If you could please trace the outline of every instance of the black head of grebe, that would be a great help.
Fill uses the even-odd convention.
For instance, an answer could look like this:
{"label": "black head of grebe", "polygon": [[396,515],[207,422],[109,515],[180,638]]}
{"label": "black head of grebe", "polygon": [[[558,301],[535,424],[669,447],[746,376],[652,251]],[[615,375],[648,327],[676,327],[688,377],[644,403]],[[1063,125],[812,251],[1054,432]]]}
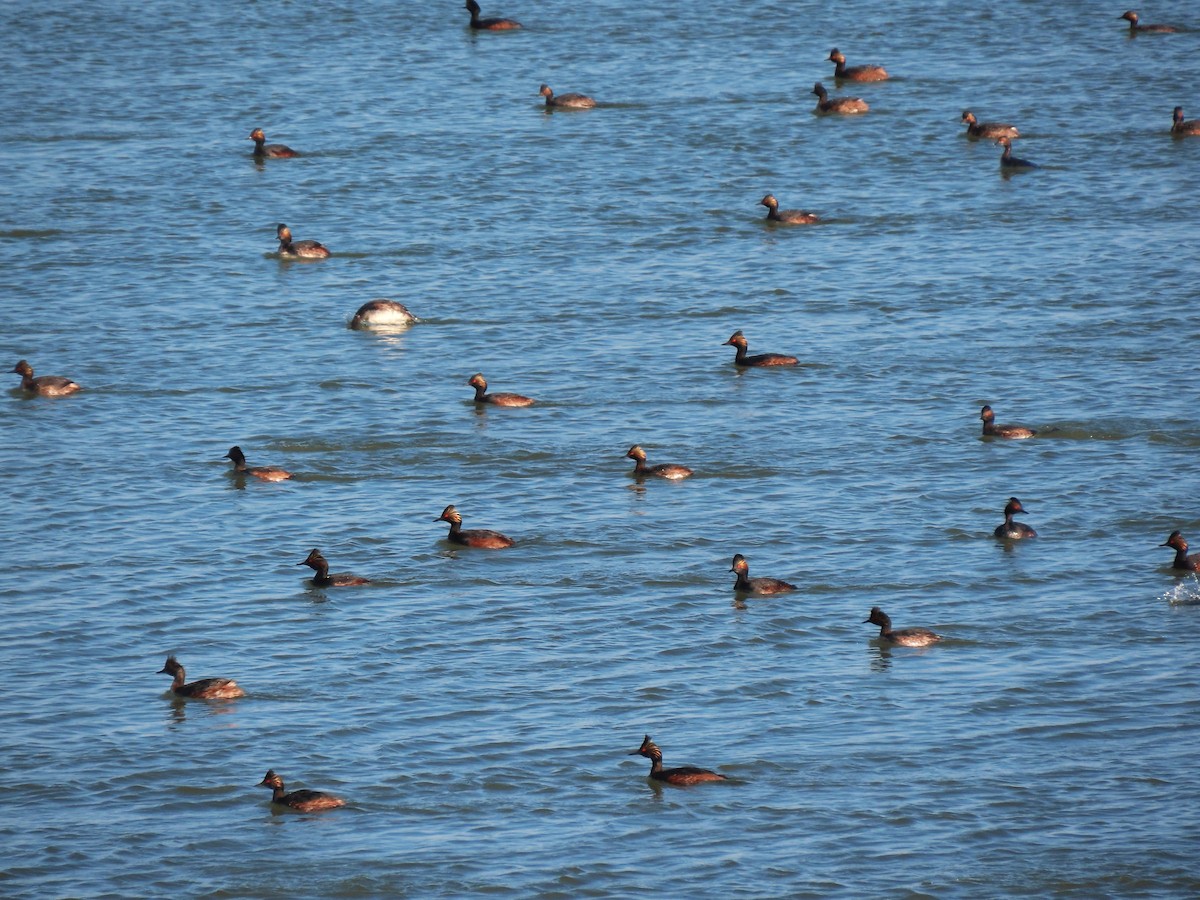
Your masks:
{"label": "black head of grebe", "polygon": [[283,779],[272,770],[268,770],[264,778],[258,785],[272,788],[272,802],[302,812],[313,812],[345,806],[345,801],[337,796],[325,792],[310,790],[298,790],[290,793],[286,793]]}
{"label": "black head of grebe", "polygon": [[687,786],[701,783],[728,780],[725,776],[709,770],[692,766],[685,766],[667,769],[662,768],[662,751],[651,739],[649,735],[645,735],[643,742],[639,748],[629,751],[627,755],[640,755],[651,760],[650,778],[664,783],[681,786]]}
{"label": "black head of grebe", "polygon": [[514,393],[487,393],[487,382],[481,373],[476,373],[466,382],[475,389],[474,402],[507,407],[525,407],[533,405],[536,401],[531,398]]}
{"label": "black head of grebe", "polygon": [[693,470],[685,466],[676,464],[666,463],[650,466],[646,464],[646,453],[640,445],[633,445],[627,453],[625,457],[636,461],[632,474],[640,479],[648,476],[659,477],[671,480],[680,480],[688,477],[693,474]]}
{"label": "black head of grebe", "polygon": [[245,696],[245,692],[232,679],[218,678],[207,678],[187,683],[185,669],[173,655],[168,657],[164,666],[158,673],[173,675],[172,692],[177,696],[195,699],[233,699]]}
{"label": "black head of grebe", "polygon": [[997,539],[1013,540],[1037,537],[1037,533],[1032,527],[1020,522],[1015,522],[1013,518],[1016,513],[1025,513],[1025,509],[1018,498],[1012,496],[1004,508],[1004,522],[996,527],[993,533]]}
{"label": "black head of grebe", "polygon": [[27,361],[22,359],[14,367],[11,372],[22,376],[21,388],[27,393],[43,396],[64,396],[72,394],[81,390],[81,385],[66,377],[50,375],[34,377],[34,371],[32,367]]}
{"label": "black head of grebe", "polygon": [[1161,546],[1171,547],[1176,551],[1172,566],[1173,568],[1186,571],[1200,572],[1200,554],[1188,556],[1188,544],[1179,530],[1175,530]]}

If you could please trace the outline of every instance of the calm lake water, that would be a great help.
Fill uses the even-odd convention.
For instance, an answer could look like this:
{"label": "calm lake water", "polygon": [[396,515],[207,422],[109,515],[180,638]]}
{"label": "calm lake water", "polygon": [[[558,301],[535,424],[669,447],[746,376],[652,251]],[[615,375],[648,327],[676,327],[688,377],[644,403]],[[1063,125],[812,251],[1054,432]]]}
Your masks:
{"label": "calm lake water", "polygon": [[[520,33],[471,34],[460,1],[164,4],[64,0],[11,7],[0,43],[4,361],[78,379],[87,390],[69,399],[26,398],[7,377],[0,470],[8,500],[0,690],[0,893],[7,897],[575,896],[1197,896],[1195,753],[1200,744],[1200,582],[1172,573],[1163,540],[1176,528],[1197,540],[1200,139],[1169,136],[1172,106],[1200,117],[1200,9],[1180,0],[1143,8],[1143,19],[1187,25],[1184,33],[1130,38],[1117,6],[1082,2],[973,5],[738,1],[710,4],[486,2],[483,13],[522,19]],[[232,703],[173,702],[158,670],[173,652],[195,677],[236,677],[248,696]],[[730,784],[656,789],[634,749],[648,732],[673,764],[719,768]],[[259,782],[272,767],[289,783],[344,795],[349,807],[313,817],[274,809]],[[1004,179],[992,143],[965,141],[960,116],[1019,124],[1016,152],[1042,168]],[[872,605],[947,637],[929,651],[887,650],[863,621]],[[373,296],[402,300],[424,321],[401,334],[349,331],[349,315]],[[453,502],[469,527],[499,528],[519,543],[503,552],[453,550],[435,516]],[[796,594],[735,603],[729,559],[740,551],[755,573],[794,581]],[[687,482],[637,484],[623,455],[632,443],[697,471]],[[321,591],[296,564],[314,547],[371,586]],[[737,372],[725,340],[740,328],[754,351],[792,352],[800,367]],[[870,102],[868,115],[848,120],[812,116],[814,81]],[[331,260],[287,263],[274,255],[276,222],[332,248]],[[766,192],[825,217],[821,227],[768,229],[759,201]],[[982,405],[1042,432],[1030,442],[982,441],[977,416]],[[222,456],[237,443],[254,464],[293,469],[288,483],[238,483]],[[833,88],[832,46],[854,63],[884,63],[892,81]],[[538,398],[531,409],[475,409],[467,378]],[[1007,546],[991,536],[1013,494],[1041,537]],[[597,110],[545,114],[539,83],[598,97]],[[256,125],[303,156],[255,165],[246,136]]]}

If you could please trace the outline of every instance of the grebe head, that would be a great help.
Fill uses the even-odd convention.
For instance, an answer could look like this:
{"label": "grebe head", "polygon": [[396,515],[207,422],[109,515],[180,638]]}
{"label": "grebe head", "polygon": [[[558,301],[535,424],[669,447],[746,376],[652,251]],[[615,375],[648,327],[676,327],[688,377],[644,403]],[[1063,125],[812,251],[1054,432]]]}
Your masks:
{"label": "grebe head", "polygon": [[265,135],[262,128],[255,128],[248,137],[248,139],[256,141],[265,141]]}
{"label": "grebe head", "polygon": [[232,446],[223,458],[230,459],[236,464],[240,465],[245,463],[246,459],[243,452],[239,446]]}
{"label": "grebe head", "polygon": [[647,734],[639,748],[629,751],[626,755],[640,755],[644,757],[653,759],[656,755],[661,760],[661,749],[652,741],[651,737]]}
{"label": "grebe head", "polygon": [[454,524],[461,524],[462,521],[461,516],[454,505],[448,505],[439,516],[433,521],[445,521]]}
{"label": "grebe head", "polygon": [[314,548],[303,561],[296,565],[308,566],[316,570],[323,568],[328,569],[328,563],[319,549]]}
{"label": "grebe head", "polygon": [[734,555],[730,571],[742,573],[748,573],[749,568],[748,563],[744,556],[740,553]]}
{"label": "grebe head", "polygon": [[[816,82],[813,88],[812,93],[823,100],[827,98],[828,93],[821,82]],[[765,203],[765,198],[763,202]]]}
{"label": "grebe head", "polygon": [[[722,345],[728,345],[745,348],[749,345],[742,331],[738,330]],[[763,202],[765,205],[767,200],[775,200],[769,195]]]}
{"label": "grebe head", "polygon": [[258,786],[263,786],[282,789],[284,785],[282,778],[273,770],[269,769],[263,779]]}
{"label": "grebe head", "polygon": [[1170,534],[1167,540],[1161,546],[1170,547],[1181,551],[1186,552],[1188,548],[1188,544],[1182,535],[1180,531],[1176,530]]}
{"label": "grebe head", "polygon": [[553,95],[553,91],[548,85],[543,83],[540,86],[538,93],[545,98],[550,99]]}
{"label": "grebe head", "polygon": [[876,606],[871,609],[868,619],[864,620],[864,624],[869,623],[877,625],[881,627],[890,627],[891,621],[889,616]]}
{"label": "grebe head", "polygon": [[845,56],[836,47],[831,50],[827,59],[828,61],[832,61],[836,63],[845,63]]}
{"label": "grebe head", "polygon": [[1173,112],[1173,120],[1178,123],[1184,119],[1184,110],[1182,106],[1175,106]]}
{"label": "grebe head", "polygon": [[289,228],[286,224],[281,223],[277,225],[277,240],[289,242],[292,241],[292,234]]}
{"label": "grebe head", "polygon": [[486,391],[487,387],[487,382],[482,373],[476,373],[470,377],[467,383],[470,386]]}
{"label": "grebe head", "polygon": [[33,376],[33,370],[29,363],[22,358],[14,367],[11,371],[14,373],[24,376]]}
{"label": "grebe head", "polygon": [[1119,18],[1130,22],[1130,24],[1136,26],[1139,16],[1137,12],[1132,10],[1128,10],[1122,14]]}
{"label": "grebe head", "polygon": [[977,119],[971,110],[963,110],[961,117],[961,121],[972,125],[977,124]]}
{"label": "grebe head", "polygon": [[984,405],[981,410],[980,415],[980,419],[985,422],[989,422],[994,421],[995,415],[990,405]]}
{"label": "grebe head", "polygon": [[778,208],[778,200],[771,194],[766,194],[760,202],[760,204],[765,206],[770,209],[774,210]]}
{"label": "grebe head", "polygon": [[633,445],[626,454],[626,458],[628,458],[644,462],[647,458],[644,450],[638,445]]}
{"label": "grebe head", "polygon": [[1018,498],[1014,497],[1011,497],[1005,507],[1004,512],[1006,516],[1012,515],[1018,513],[1025,513],[1026,511]]}
{"label": "grebe head", "polygon": [[179,671],[183,671],[183,667],[172,654],[167,659],[163,667],[157,674],[168,674],[175,676]]}

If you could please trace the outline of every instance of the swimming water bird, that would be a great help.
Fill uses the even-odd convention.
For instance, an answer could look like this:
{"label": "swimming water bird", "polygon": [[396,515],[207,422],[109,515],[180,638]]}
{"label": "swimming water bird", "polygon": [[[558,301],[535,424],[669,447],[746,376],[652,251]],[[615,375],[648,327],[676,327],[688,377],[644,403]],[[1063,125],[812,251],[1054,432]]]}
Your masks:
{"label": "swimming water bird", "polygon": [[243,452],[239,446],[233,446],[223,458],[230,459],[233,465],[233,472],[237,475],[243,476],[248,475],[264,481],[276,482],[293,478],[293,474],[279,467],[247,467],[246,459]]}
{"label": "swimming water bird", "polygon": [[82,386],[67,377],[50,375],[34,377],[34,370],[28,362],[22,359],[14,367],[11,372],[22,376],[21,387],[25,392],[42,396],[65,396],[80,391]]}
{"label": "swimming water bird", "polygon": [[512,30],[522,28],[521,24],[515,20],[500,17],[480,18],[481,10],[476,0],[466,0],[464,7],[471,13],[470,28],[477,30]]}
{"label": "swimming water bird", "polygon": [[514,546],[515,541],[507,536],[496,531],[484,529],[477,529],[465,530],[461,528],[462,520],[461,516],[453,505],[448,505],[435,521],[444,521],[450,524],[447,540],[465,546],[488,549],[501,549]]}
{"label": "swimming water bird", "polygon": [[736,572],[735,591],[743,593],[751,593],[761,595],[772,595],[796,590],[796,586],[783,580],[767,577],[749,577],[749,569],[748,562],[741,553],[734,555],[730,571]]}
{"label": "swimming water bird", "polygon": [[822,83],[818,82],[814,86],[812,92],[818,98],[814,112],[819,115],[852,115],[864,113],[869,110],[868,104],[860,98],[854,97],[844,97],[829,99],[828,94]]}
{"label": "swimming water bird", "polygon": [[754,355],[747,355],[748,342],[742,331],[738,330],[722,345],[730,345],[736,347],[735,365],[742,367],[796,366],[799,362],[796,357],[772,353],[766,353]]}
{"label": "swimming water bird", "polygon": [[468,380],[467,384],[475,388],[474,402],[478,404],[489,404],[507,407],[527,407],[533,405],[536,401],[531,398],[514,393],[487,393],[487,382],[481,373],[476,373]]}
{"label": "swimming water bird", "polygon": [[1026,524],[1014,521],[1013,516],[1017,513],[1024,513],[1025,509],[1018,498],[1012,496],[1004,508],[1004,522],[996,527],[993,533],[996,538],[1008,540],[1013,540],[1036,537],[1037,533],[1034,529]]}
{"label": "swimming water bird", "polygon": [[694,471],[682,465],[666,463],[650,466],[646,465],[646,453],[640,445],[633,445],[627,453],[626,458],[634,459],[635,465],[632,474],[640,479],[649,476],[659,477],[671,480],[681,480],[692,475]]}
{"label": "swimming water bird", "polygon": [[1188,544],[1179,530],[1171,533],[1166,542],[1159,546],[1171,547],[1176,551],[1172,566],[1175,569],[1187,571],[1200,572],[1200,554],[1188,555]]}
{"label": "swimming water bird", "polygon": [[368,579],[348,573],[329,574],[329,564],[318,548],[313,548],[304,561],[297,564],[311,567],[315,573],[311,581],[314,586],[321,587],[335,587],[364,585],[371,583]]}
{"label": "swimming water bird", "polygon": [[258,785],[273,788],[272,803],[288,807],[301,812],[313,812],[345,806],[345,801],[337,796],[324,792],[312,790],[298,790],[286,794],[283,778],[272,770],[268,770],[264,778]]}
{"label": "swimming water bird", "polygon": [[860,65],[852,67],[847,67],[844,55],[836,48],[832,48],[827,60],[835,63],[835,70],[834,74],[837,81],[873,82],[887,80],[889,76],[885,69],[878,65]]}
{"label": "swimming water bird", "polygon": [[771,223],[790,225],[809,224],[815,224],[820,222],[820,217],[816,214],[808,211],[795,209],[787,210],[779,210],[777,200],[772,194],[768,194],[759,202],[768,208],[767,221]]}
{"label": "swimming water bird", "polygon": [[1037,435],[1035,430],[1022,426],[996,424],[994,411],[988,404],[981,408],[980,417],[982,424],[982,435],[987,436],[1010,439],[1026,439]]}
{"label": "swimming water bird", "polygon": [[893,630],[890,617],[878,607],[872,607],[868,619],[863,623],[870,623],[880,626],[880,639],[891,644],[910,647],[923,647],[931,645],[942,640],[941,636],[926,628],[915,627],[899,630]]}
{"label": "swimming water bird", "polygon": [[1177,105],[1173,111],[1173,122],[1171,130],[1172,134],[1177,136],[1194,135],[1200,135],[1200,120],[1195,120],[1185,121],[1183,107]]}
{"label": "swimming water bird", "polygon": [[356,311],[349,324],[350,329],[365,329],[378,326],[402,327],[421,321],[408,310],[405,305],[396,301],[385,299],[374,299],[365,303]]}
{"label": "swimming water bird", "polygon": [[185,684],[186,676],[184,666],[172,655],[167,658],[165,665],[157,674],[169,674],[173,676],[171,691],[177,696],[195,699],[233,699],[245,696],[245,692],[233,680],[224,678],[206,678]]}
{"label": "swimming water bird", "polygon": [[330,251],[318,241],[309,239],[297,241],[293,241],[291,232],[287,225],[282,223],[277,226],[277,237],[279,241],[279,255],[283,258],[326,258],[331,255]]}
{"label": "swimming water bird", "polygon": [[1139,24],[1139,17],[1136,11],[1131,10],[1124,12],[1119,18],[1130,22],[1129,33],[1133,35],[1147,33],[1177,33],[1180,29],[1175,26],[1167,24]]}
{"label": "swimming water bird", "polygon": [[266,144],[264,132],[261,128],[256,128],[250,134],[248,139],[252,140],[256,143],[252,154],[255,159],[274,158],[291,158],[300,155],[295,151],[283,144]]}
{"label": "swimming water bird", "polygon": [[1011,156],[1011,138],[1002,136],[995,142],[1004,148],[1000,161],[1000,169],[1006,171],[1032,169],[1038,167],[1034,162]]}
{"label": "swimming water bird", "polygon": [[552,108],[570,108],[579,109],[596,107],[597,103],[593,98],[579,93],[569,93],[556,96],[548,85],[542,84],[539,89],[539,94],[545,98],[545,106]]}
{"label": "swimming water bird", "polygon": [[709,770],[692,766],[686,766],[664,769],[662,765],[662,751],[651,739],[649,735],[645,735],[643,742],[639,748],[629,751],[627,755],[640,755],[651,760],[651,768],[649,777],[653,780],[679,786],[687,786],[701,783],[728,780],[725,776]]}
{"label": "swimming water bird", "polygon": [[1001,137],[1006,137],[1013,140],[1020,136],[1017,128],[1007,123],[979,123],[971,110],[964,110],[961,116],[961,121],[967,125],[966,135],[968,139],[973,140],[985,139],[990,140],[995,140]]}

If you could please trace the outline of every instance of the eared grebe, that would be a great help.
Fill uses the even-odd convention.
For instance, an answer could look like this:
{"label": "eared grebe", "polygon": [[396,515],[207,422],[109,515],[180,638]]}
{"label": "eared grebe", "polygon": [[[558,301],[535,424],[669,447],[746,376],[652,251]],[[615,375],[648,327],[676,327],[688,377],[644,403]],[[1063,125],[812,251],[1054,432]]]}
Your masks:
{"label": "eared grebe", "polygon": [[779,210],[777,200],[772,194],[768,194],[759,202],[768,208],[767,221],[772,223],[792,225],[803,224],[815,224],[820,222],[819,216],[814,213],[803,210]]}
{"label": "eared grebe", "polygon": [[297,152],[283,144],[266,144],[264,132],[261,128],[256,128],[250,134],[248,139],[255,141],[255,148],[252,155],[255,159],[272,158],[290,158],[298,156]]}
{"label": "eared grebe", "polygon": [[480,8],[476,0],[466,0],[464,8],[471,13],[470,28],[478,30],[510,30],[522,28],[520,23],[511,19],[495,17],[485,18],[480,18]]}
{"label": "eared grebe", "polygon": [[171,690],[177,696],[198,699],[233,699],[245,696],[245,692],[232,679],[218,678],[206,678],[185,684],[185,669],[173,655],[168,657],[164,666],[158,674],[169,674],[173,676]]}
{"label": "eared grebe", "polygon": [[645,735],[643,742],[639,748],[629,751],[627,755],[640,755],[651,760],[651,769],[649,775],[651,779],[673,785],[684,786],[702,783],[727,780],[727,777],[712,771],[692,766],[686,766],[664,769],[662,765],[662,751],[651,739],[649,735]]}
{"label": "eared grebe", "polygon": [[508,407],[525,407],[535,404],[535,399],[514,393],[487,393],[487,382],[481,373],[476,373],[468,380],[467,384],[475,388],[474,403],[483,403]]}
{"label": "eared grebe", "polygon": [[1195,120],[1185,121],[1183,107],[1177,105],[1173,111],[1173,124],[1171,130],[1172,134],[1177,135],[1200,135],[1200,120]]}
{"label": "eared grebe", "polygon": [[635,465],[632,474],[640,479],[649,476],[659,477],[671,480],[680,480],[688,477],[693,474],[693,470],[682,465],[666,463],[652,466],[646,465],[646,452],[638,445],[633,445],[627,453],[626,458],[634,459]]}
{"label": "eared grebe", "polygon": [[450,524],[447,540],[466,546],[487,549],[500,549],[514,546],[515,541],[503,534],[493,530],[479,529],[465,530],[461,528],[462,520],[461,516],[453,505],[448,505],[435,521],[444,521]]}
{"label": "eared grebe", "polygon": [[539,89],[539,94],[545,98],[545,106],[553,108],[594,108],[597,104],[593,98],[579,93],[569,93],[556,96],[548,85],[542,84]]}
{"label": "eared grebe", "polygon": [[1176,551],[1172,566],[1173,568],[1187,571],[1200,572],[1200,554],[1192,555],[1187,555],[1188,544],[1179,531],[1174,531],[1161,546],[1171,547]]}
{"label": "eared grebe", "polygon": [[974,114],[969,110],[964,110],[961,116],[961,121],[967,125],[966,136],[971,140],[985,139],[995,140],[1001,137],[1006,137],[1013,140],[1020,136],[1017,128],[1009,124],[1003,123],[978,123]]}
{"label": "eared grebe", "polygon": [[996,538],[1011,540],[1036,537],[1037,533],[1034,529],[1026,524],[1013,521],[1013,515],[1025,512],[1020,500],[1012,496],[1004,508],[1004,522],[996,527],[993,533]]}
{"label": "eared grebe", "polygon": [[395,327],[405,327],[419,321],[402,303],[386,299],[374,299],[363,304],[356,312],[348,324],[351,329],[363,329],[376,326]]}
{"label": "eared grebe", "polygon": [[283,779],[272,770],[268,770],[264,778],[258,785],[273,788],[272,802],[302,812],[312,812],[345,806],[345,801],[337,796],[324,792],[311,790],[298,790],[286,794]]}
{"label": "eared grebe", "polygon": [[852,97],[844,97],[828,99],[828,93],[821,82],[817,82],[811,92],[818,98],[814,112],[819,115],[837,114],[842,115],[851,115],[864,113],[869,110],[868,104],[860,98]]}
{"label": "eared grebe", "polygon": [[1137,12],[1130,10],[1123,13],[1119,18],[1129,21],[1130,25],[1129,31],[1132,36],[1141,33],[1175,33],[1180,30],[1175,26],[1167,24],[1152,24],[1138,25],[1139,17]]}
{"label": "eared grebe", "polygon": [[798,359],[792,356],[770,353],[747,355],[748,342],[742,331],[738,330],[722,345],[730,345],[736,348],[735,362],[736,366],[747,367],[793,366],[798,365]]}
{"label": "eared grebe", "polygon": [[310,582],[318,587],[332,587],[365,585],[371,583],[368,579],[347,573],[329,574],[329,565],[319,549],[314,548],[308,555],[305,560],[297,564],[308,566],[316,572]]}
{"label": "eared grebe", "polygon": [[770,595],[788,592],[796,590],[796,586],[785,581],[768,577],[749,577],[749,564],[741,553],[734,555],[730,571],[736,572],[735,591],[763,595]]}
{"label": "eared grebe", "polygon": [[1035,436],[1036,431],[1022,426],[995,424],[995,413],[988,404],[981,408],[980,417],[982,424],[982,435],[1011,439],[1026,439]]}
{"label": "eared grebe", "polygon": [[880,639],[896,645],[912,647],[923,647],[931,645],[942,640],[941,636],[928,629],[917,627],[900,630],[893,630],[890,617],[878,607],[873,607],[870,612],[869,617],[864,623],[870,623],[880,626]]}
{"label": "eared grebe", "polygon": [[307,240],[293,241],[291,232],[287,225],[281,223],[277,227],[277,237],[279,241],[279,255],[283,258],[327,258],[332,254],[326,247],[316,240]]}
{"label": "eared grebe", "polygon": [[293,478],[293,474],[279,467],[248,467],[243,452],[239,446],[233,446],[223,458],[230,459],[233,465],[233,472],[237,475],[242,476],[249,475],[264,481],[276,482]]}
{"label": "eared grebe", "polygon": [[885,69],[878,65],[860,65],[848,68],[845,63],[845,56],[836,48],[832,48],[827,60],[835,62],[835,79],[839,81],[872,82],[887,80],[889,76]]}
{"label": "eared grebe", "polygon": [[22,376],[21,387],[26,392],[43,396],[65,396],[81,390],[81,385],[66,377],[49,375],[45,376],[34,377],[34,370],[26,360],[20,360],[11,371]]}
{"label": "eared grebe", "polygon": [[995,142],[1004,148],[1000,161],[1000,169],[1006,171],[1037,168],[1038,166],[1034,163],[1024,159],[1013,157],[1011,154],[1011,138],[1002,136]]}

